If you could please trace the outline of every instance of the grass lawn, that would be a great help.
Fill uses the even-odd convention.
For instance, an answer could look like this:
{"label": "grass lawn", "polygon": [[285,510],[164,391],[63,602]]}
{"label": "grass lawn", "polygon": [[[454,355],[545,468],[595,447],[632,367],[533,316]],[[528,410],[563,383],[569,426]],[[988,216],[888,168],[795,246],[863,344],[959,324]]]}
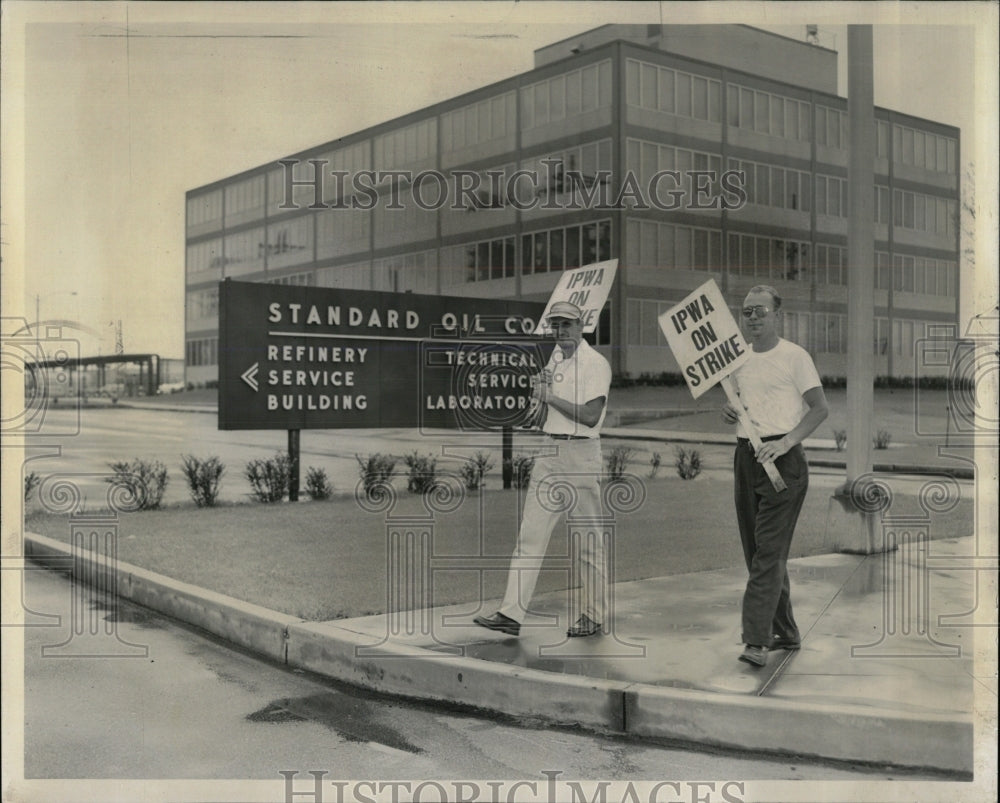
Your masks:
{"label": "grass lawn", "polygon": [[[467,496],[454,511],[429,515],[420,497],[402,492],[391,511],[367,512],[350,496],[321,502],[232,504],[200,510],[188,503],[154,511],[119,514],[118,560],[246,601],[312,621],[381,613],[387,609],[388,564],[387,532],[418,532],[433,524],[432,557],[449,557],[448,568],[434,567],[432,600],[435,605],[496,599],[502,596],[506,574],[506,559],[485,570],[480,555],[508,558],[514,546],[519,515],[519,492],[490,489]],[[732,500],[732,481],[703,475],[691,482],[668,476],[645,481],[645,501],[638,510],[618,516],[616,523],[615,580],[623,581],[742,565]],[[806,498],[790,557],[814,555],[830,551],[825,539],[830,490],[813,486]],[[930,531],[934,539],[970,535],[974,529],[971,490],[952,511],[931,518]],[[26,518],[26,530],[69,543],[69,516],[36,513]],[[557,567],[542,571],[538,592],[567,588],[567,571]],[[891,511],[893,516],[922,513],[916,497],[896,494]],[[566,535],[558,526],[549,545],[549,563],[566,554]]]}

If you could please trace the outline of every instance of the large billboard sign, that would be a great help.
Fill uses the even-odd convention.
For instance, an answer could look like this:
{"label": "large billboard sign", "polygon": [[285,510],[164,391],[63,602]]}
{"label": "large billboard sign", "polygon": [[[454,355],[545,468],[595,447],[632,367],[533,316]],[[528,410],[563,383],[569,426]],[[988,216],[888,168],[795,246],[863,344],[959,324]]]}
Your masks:
{"label": "large billboard sign", "polygon": [[480,430],[522,426],[530,420],[532,379],[544,365],[553,347],[552,341],[532,335],[545,307],[543,303],[290,286],[228,281],[220,283],[219,390],[219,429],[318,429],[416,427]]}

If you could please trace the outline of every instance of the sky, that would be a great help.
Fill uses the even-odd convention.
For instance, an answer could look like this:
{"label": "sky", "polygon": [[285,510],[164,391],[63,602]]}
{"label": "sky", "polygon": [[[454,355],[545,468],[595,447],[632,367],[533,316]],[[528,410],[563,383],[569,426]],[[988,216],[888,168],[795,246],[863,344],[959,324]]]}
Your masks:
{"label": "sky", "polygon": [[[977,191],[995,199],[996,87],[996,5],[991,3],[905,4],[523,3],[390,4],[290,3],[68,3],[12,2],[3,8],[3,249],[4,314],[44,320],[71,319],[90,331],[81,346],[84,355],[114,351],[114,322],[121,320],[125,351],[183,357],[184,194],[188,190],[530,69],[534,49],[609,22],[744,22],[803,40],[806,22],[818,24],[820,44],[840,51],[840,94],[846,95],[847,22],[874,22],[875,104],[961,127],[963,162],[977,164]],[[987,302],[968,276],[964,278],[963,320]],[[995,270],[995,249],[982,249],[977,277]]]}

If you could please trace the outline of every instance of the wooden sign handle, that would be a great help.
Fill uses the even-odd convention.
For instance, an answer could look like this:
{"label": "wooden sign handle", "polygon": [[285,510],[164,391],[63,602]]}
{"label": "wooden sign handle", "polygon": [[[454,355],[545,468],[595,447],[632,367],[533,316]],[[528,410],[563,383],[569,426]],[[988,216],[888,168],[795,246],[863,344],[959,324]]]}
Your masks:
{"label": "wooden sign handle", "polygon": [[[735,390],[730,375],[721,380],[721,384],[730,402],[739,412],[740,422],[756,452],[761,447],[762,442],[755,428],[750,419],[745,406]],[[787,487],[773,461],[769,461],[762,464],[773,486],[776,491],[784,491]]]}

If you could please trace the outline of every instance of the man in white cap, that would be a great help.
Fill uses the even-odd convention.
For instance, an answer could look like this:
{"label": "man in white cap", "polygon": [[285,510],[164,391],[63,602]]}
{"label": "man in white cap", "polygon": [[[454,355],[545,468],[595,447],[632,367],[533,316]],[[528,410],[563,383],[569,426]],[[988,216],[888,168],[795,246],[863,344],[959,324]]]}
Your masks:
{"label": "man in white cap", "polygon": [[545,416],[540,427],[555,448],[536,458],[528,488],[517,543],[511,562],[505,596],[498,611],[490,617],[476,616],[475,623],[492,630],[517,636],[533,594],[550,536],[563,510],[558,506],[559,485],[569,483],[576,492],[575,504],[566,514],[573,520],[571,546],[580,573],[579,616],[566,632],[569,637],[591,636],[601,631],[605,618],[607,585],[600,482],[602,460],[599,434],[605,415],[611,376],[610,363],[583,339],[583,311],[571,302],[560,301],[553,303],[546,318],[557,344],[533,392]]}

